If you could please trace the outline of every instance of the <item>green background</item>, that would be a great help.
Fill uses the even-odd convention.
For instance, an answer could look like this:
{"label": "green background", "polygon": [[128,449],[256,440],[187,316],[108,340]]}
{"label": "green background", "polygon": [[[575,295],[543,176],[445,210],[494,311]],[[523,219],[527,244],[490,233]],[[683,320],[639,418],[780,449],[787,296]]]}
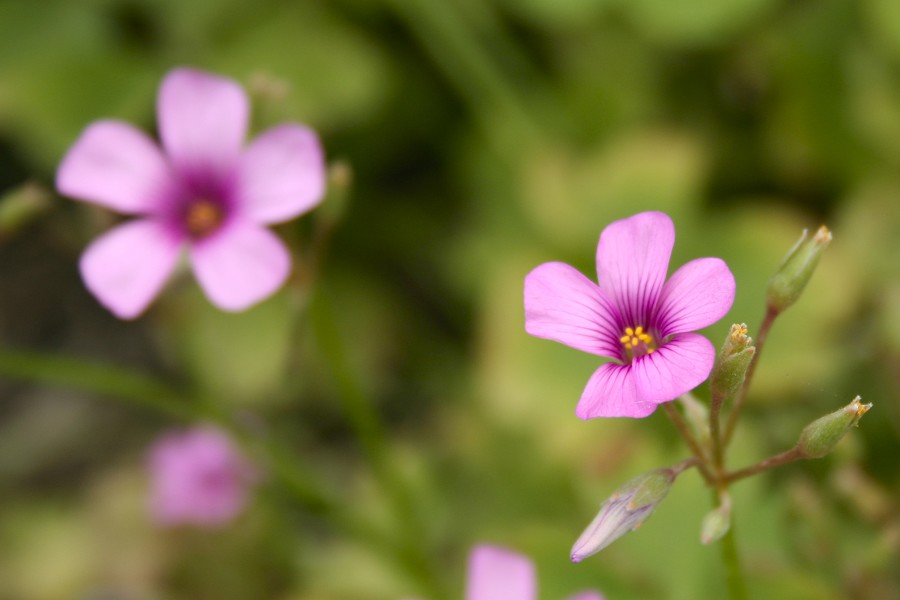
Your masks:
{"label": "green background", "polygon": [[[803,425],[860,395],[875,407],[829,458],[789,466],[734,486],[736,537],[753,598],[900,598],[897,444],[900,422],[900,6],[895,0],[276,0],[42,0],[0,0],[0,404],[0,600],[48,600],[77,598],[334,600],[463,597],[466,553],[479,541],[500,544],[530,555],[537,564],[542,598],[555,599],[592,587],[615,599],[722,599],[725,589],[718,547],[699,544],[699,525],[711,502],[696,472],[685,473],[647,524],[578,566],[568,562],[568,549],[608,494],[634,475],[689,455],[665,417],[579,421],[573,409],[597,358],[524,333],[521,281],[539,263],[561,259],[592,275],[597,236],[608,222],[644,210],[664,210],[677,224],[673,267],[700,255],[725,258],[737,279],[737,299],[727,318],[705,332],[718,346],[732,322],[747,322],[752,337],[763,315],[766,280],[803,229],[828,224],[835,237],[803,298],[775,323],[729,459],[736,468],[792,446]],[[329,159],[351,167],[352,185],[334,191],[314,214],[278,228],[295,251],[297,277],[279,294],[245,314],[220,314],[203,298],[191,276],[179,275],[142,318],[118,322],[84,290],[76,264],[85,245],[114,222],[106,211],[55,196],[52,178],[62,156],[88,122],[112,116],[154,131],[155,90],[166,71],[191,65],[244,83],[253,98],[255,131],[286,120],[304,122],[319,131]],[[179,420],[156,409],[182,403],[167,390],[210,400],[242,429],[285,448],[284,461],[312,474],[350,511],[387,535],[407,530],[423,566],[410,566],[290,492],[272,466],[246,514],[219,532],[156,529],[146,516],[145,448]],[[341,400],[362,398],[383,420],[382,459],[411,505],[398,513]],[[429,589],[416,574],[437,574]]]}

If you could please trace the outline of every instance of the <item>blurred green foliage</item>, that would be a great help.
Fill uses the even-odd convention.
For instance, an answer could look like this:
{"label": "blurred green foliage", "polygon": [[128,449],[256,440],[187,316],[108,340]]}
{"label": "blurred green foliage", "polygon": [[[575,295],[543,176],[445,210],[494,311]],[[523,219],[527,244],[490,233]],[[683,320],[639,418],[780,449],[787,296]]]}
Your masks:
{"label": "blurred green foliage", "polygon": [[[0,349],[37,351],[132,369],[219,404],[250,432],[286,441],[296,462],[321,475],[350,507],[388,532],[403,527],[365,461],[339,400],[342,384],[322,353],[322,330],[348,347],[348,371],[387,424],[389,458],[413,497],[416,534],[448,597],[462,597],[467,549],[482,540],[510,546],[535,558],[544,599],[597,587],[610,598],[722,598],[724,586],[717,548],[699,545],[699,529],[710,495],[693,472],[683,476],[647,524],[581,565],[569,564],[567,550],[607,495],[636,474],[688,455],[661,414],[642,421],[578,421],[573,408],[597,360],[567,347],[528,337],[523,330],[522,279],[544,260],[565,260],[591,275],[597,235],[608,222],[649,208],[669,212],[678,228],[673,266],[699,256],[721,256],[735,272],[739,295],[729,316],[706,333],[718,344],[733,321],[759,325],[767,279],[803,228],[828,223],[835,238],[802,299],[777,322],[767,347],[729,460],[738,467],[792,446],[803,425],[860,395],[876,407],[833,455],[817,463],[794,464],[734,488],[737,539],[755,598],[900,598],[897,446],[900,423],[900,8],[895,0],[336,0],[325,2],[210,0],[6,0],[0,3],[0,190],[5,204],[53,185],[54,167],[84,126],[97,118],[121,118],[153,131],[156,85],[171,67],[190,64],[243,81],[254,98],[258,129],[285,120],[305,121],[320,132],[330,158],[347,161],[355,176],[347,206],[280,227],[297,252],[298,274],[288,289],[243,315],[216,313],[187,277],[174,281],[149,313],[135,323],[117,322],[86,293],[77,275],[78,254],[111,220],[104,212],[56,197],[26,216],[9,203],[0,230]],[[115,395],[25,381],[9,373],[0,384],[0,600],[254,598],[294,600],[393,599],[429,593],[375,545],[346,535],[268,478],[247,514],[223,532],[159,531],[146,520],[144,448],[173,421],[149,409],[123,405]],[[342,214],[312,280],[311,238]],[[336,320],[334,331],[316,326],[324,305]]]}

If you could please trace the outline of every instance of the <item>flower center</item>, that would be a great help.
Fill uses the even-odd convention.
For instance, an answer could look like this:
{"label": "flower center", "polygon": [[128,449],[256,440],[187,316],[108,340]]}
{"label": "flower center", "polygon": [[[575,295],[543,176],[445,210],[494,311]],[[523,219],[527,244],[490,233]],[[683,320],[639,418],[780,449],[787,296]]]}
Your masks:
{"label": "flower center", "polygon": [[187,230],[191,237],[195,239],[201,239],[211,234],[221,225],[224,218],[224,214],[222,208],[217,204],[207,199],[200,198],[193,201],[188,207],[185,213],[184,222]]}
{"label": "flower center", "polygon": [[653,353],[656,349],[657,345],[654,339],[650,334],[646,332],[642,326],[638,326],[634,328],[626,326],[624,335],[619,338],[625,351],[626,356],[629,362],[638,357]]}

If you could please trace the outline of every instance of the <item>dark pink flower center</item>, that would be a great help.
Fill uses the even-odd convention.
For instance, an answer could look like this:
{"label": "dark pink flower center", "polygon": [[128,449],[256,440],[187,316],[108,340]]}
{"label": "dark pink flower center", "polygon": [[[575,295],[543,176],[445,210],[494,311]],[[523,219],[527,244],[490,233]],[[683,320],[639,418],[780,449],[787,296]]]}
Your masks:
{"label": "dark pink flower center", "polygon": [[633,359],[652,353],[657,349],[658,345],[653,336],[641,326],[635,327],[625,327],[624,334],[619,339],[624,351],[627,363],[631,363]]}

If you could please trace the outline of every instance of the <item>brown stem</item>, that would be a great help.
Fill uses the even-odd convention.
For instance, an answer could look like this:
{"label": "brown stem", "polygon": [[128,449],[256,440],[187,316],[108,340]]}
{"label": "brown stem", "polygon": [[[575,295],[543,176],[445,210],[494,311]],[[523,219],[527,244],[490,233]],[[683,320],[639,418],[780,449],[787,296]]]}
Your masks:
{"label": "brown stem", "polygon": [[798,448],[796,447],[763,460],[756,464],[739,470],[724,474],[722,481],[727,484],[729,484],[739,480],[800,459],[804,457]]}
{"label": "brown stem", "polygon": [[721,448],[727,447],[733,434],[746,396],[758,362],[769,332],[779,312],[770,307],[768,307],[762,323],[757,334],[755,346],[756,350],[749,366],[743,383],[734,400],[733,407],[728,419],[721,441]]}
{"label": "brown stem", "polygon": [[697,460],[696,466],[707,483],[712,484],[714,479],[707,465],[708,460],[702,448],[690,431],[688,426],[678,411],[672,404],[667,402],[662,405],[667,415],[670,419],[695,456]]}

